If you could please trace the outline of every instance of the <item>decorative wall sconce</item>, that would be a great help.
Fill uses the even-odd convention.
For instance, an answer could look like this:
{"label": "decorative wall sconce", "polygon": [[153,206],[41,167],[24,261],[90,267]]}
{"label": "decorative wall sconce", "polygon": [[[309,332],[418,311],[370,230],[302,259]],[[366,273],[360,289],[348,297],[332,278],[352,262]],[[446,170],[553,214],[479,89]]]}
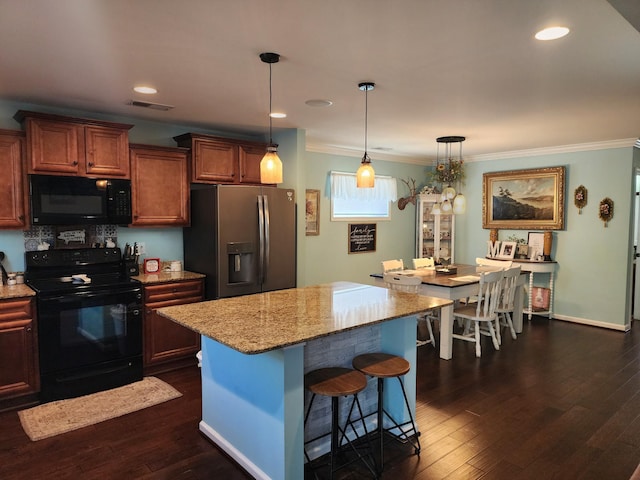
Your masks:
{"label": "decorative wall sconce", "polygon": [[614,211],[614,203],[612,199],[606,197],[600,202],[599,211],[599,217],[604,223],[604,228],[608,227],[608,222],[612,219]]}
{"label": "decorative wall sconce", "polygon": [[587,203],[587,189],[582,185],[581,185],[575,189],[574,194],[574,204],[578,209],[580,215],[582,212],[582,210]]}

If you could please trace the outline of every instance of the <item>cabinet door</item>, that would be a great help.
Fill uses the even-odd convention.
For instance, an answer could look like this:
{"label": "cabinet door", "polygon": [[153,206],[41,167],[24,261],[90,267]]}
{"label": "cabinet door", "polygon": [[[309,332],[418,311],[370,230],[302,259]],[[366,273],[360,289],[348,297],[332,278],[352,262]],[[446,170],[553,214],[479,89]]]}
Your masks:
{"label": "cabinet door", "polygon": [[28,197],[26,186],[26,175],[23,170],[24,133],[18,132],[0,131],[0,164],[3,170],[3,174],[0,178],[0,228],[15,229],[24,229],[28,225],[26,216]]}
{"label": "cabinet door", "polygon": [[84,131],[85,135],[86,173],[90,175],[96,175],[110,177],[116,177],[129,178],[130,172],[130,166],[128,147],[128,130],[123,130],[98,126],[86,126]]}
{"label": "cabinet door", "polygon": [[266,146],[256,145],[239,145],[240,183],[257,184],[261,184],[260,173],[260,163],[266,152]]}
{"label": "cabinet door", "polygon": [[132,226],[184,226],[189,224],[189,189],[187,167],[187,152],[181,149],[144,146],[131,147],[132,213]]}
{"label": "cabinet door", "polygon": [[72,123],[34,118],[27,118],[26,123],[27,139],[28,173],[53,173],[75,175],[84,171],[84,137],[82,126]]}
{"label": "cabinet door", "polygon": [[39,392],[39,376],[36,334],[33,318],[33,304],[31,299],[17,299],[0,302],[0,398],[6,398]]}
{"label": "cabinet door", "polygon": [[237,181],[238,163],[238,149],[237,145],[221,142],[209,140],[196,139],[193,141],[192,162],[193,175],[192,182],[217,183],[233,183]]}
{"label": "cabinet door", "polygon": [[179,362],[183,360],[188,364],[193,364],[195,360],[195,355],[200,348],[200,335],[168,319],[157,314],[156,309],[168,306],[186,304],[203,300],[203,280],[189,281],[145,286],[145,295],[144,358],[145,372],[158,371],[158,365],[164,365],[167,370],[167,364],[171,363],[178,366],[183,366]]}

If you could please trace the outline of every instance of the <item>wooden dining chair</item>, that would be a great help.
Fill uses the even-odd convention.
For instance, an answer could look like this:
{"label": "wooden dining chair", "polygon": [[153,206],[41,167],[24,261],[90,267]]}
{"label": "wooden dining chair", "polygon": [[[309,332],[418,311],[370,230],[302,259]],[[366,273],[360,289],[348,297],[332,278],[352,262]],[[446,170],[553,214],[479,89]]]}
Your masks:
{"label": "wooden dining chair", "polygon": [[[491,336],[495,350],[499,350],[500,346],[496,334],[496,330],[494,325],[497,317],[496,309],[498,305],[502,289],[502,281],[504,273],[501,269],[496,271],[484,272],[480,273],[480,278],[478,286],[477,303],[465,305],[454,309],[454,319],[460,319],[464,321],[465,326],[462,334],[453,333],[452,338],[475,343],[476,357],[481,357],[481,335]],[[471,323],[473,323],[473,331],[471,328]]]}
{"label": "wooden dining chair", "polygon": [[404,269],[403,260],[401,259],[394,260],[396,259],[390,260],[382,261],[382,270],[383,274],[388,272],[399,271],[403,270]]}
{"label": "wooden dining chair", "polygon": [[413,264],[413,269],[417,270],[423,268],[428,268],[435,267],[435,262],[433,258],[434,257],[427,257],[423,258],[414,258],[412,262]]}
{"label": "wooden dining chair", "polygon": [[511,267],[513,262],[509,260],[503,260],[489,259],[481,257],[476,257],[476,265],[478,266],[499,267],[505,270]]}
{"label": "wooden dining chair", "polygon": [[[386,287],[390,289],[412,293],[419,293],[422,280],[419,276],[400,275],[396,275],[391,272],[383,274],[383,279]],[[417,316],[418,339],[417,346],[431,344],[435,347],[435,341],[433,333],[433,327],[432,323],[434,319],[433,311],[427,311]],[[425,325],[426,327],[428,336],[428,340],[419,340],[423,336],[421,331]]]}
{"label": "wooden dining chair", "polygon": [[511,314],[514,309],[514,303],[517,286],[516,286],[518,278],[521,272],[521,266],[515,266],[504,271],[502,292],[498,307],[496,309],[497,316],[496,321],[496,333],[498,341],[501,345],[501,327],[508,327],[512,337],[515,341],[517,337],[512,321]]}

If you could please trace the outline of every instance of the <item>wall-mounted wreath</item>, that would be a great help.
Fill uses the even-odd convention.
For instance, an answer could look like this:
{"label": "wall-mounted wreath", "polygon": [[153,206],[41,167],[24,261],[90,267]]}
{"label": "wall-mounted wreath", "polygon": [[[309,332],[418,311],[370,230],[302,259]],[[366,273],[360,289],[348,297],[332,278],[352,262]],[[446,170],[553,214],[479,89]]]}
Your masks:
{"label": "wall-mounted wreath", "polygon": [[574,194],[574,204],[578,209],[580,214],[582,213],[582,209],[587,203],[587,189],[582,185],[581,185],[575,189]]}
{"label": "wall-mounted wreath", "polygon": [[599,212],[599,218],[604,222],[604,226],[607,227],[609,222],[613,216],[614,210],[614,201],[607,197],[600,201]]}

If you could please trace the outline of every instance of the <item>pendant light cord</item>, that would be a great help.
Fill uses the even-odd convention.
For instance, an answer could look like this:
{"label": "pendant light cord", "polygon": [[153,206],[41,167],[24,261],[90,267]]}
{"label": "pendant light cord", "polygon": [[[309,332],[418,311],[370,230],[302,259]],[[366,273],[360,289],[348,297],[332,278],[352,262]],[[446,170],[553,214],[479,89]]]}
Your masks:
{"label": "pendant light cord", "polygon": [[272,115],[271,117],[272,109],[272,65],[270,62],[269,67],[269,136],[270,134],[269,140],[269,144],[272,145],[273,144],[272,137]]}
{"label": "pendant light cord", "polygon": [[368,124],[368,92],[369,88],[365,86],[365,143],[365,147],[364,151],[365,159],[367,156],[367,152]]}

